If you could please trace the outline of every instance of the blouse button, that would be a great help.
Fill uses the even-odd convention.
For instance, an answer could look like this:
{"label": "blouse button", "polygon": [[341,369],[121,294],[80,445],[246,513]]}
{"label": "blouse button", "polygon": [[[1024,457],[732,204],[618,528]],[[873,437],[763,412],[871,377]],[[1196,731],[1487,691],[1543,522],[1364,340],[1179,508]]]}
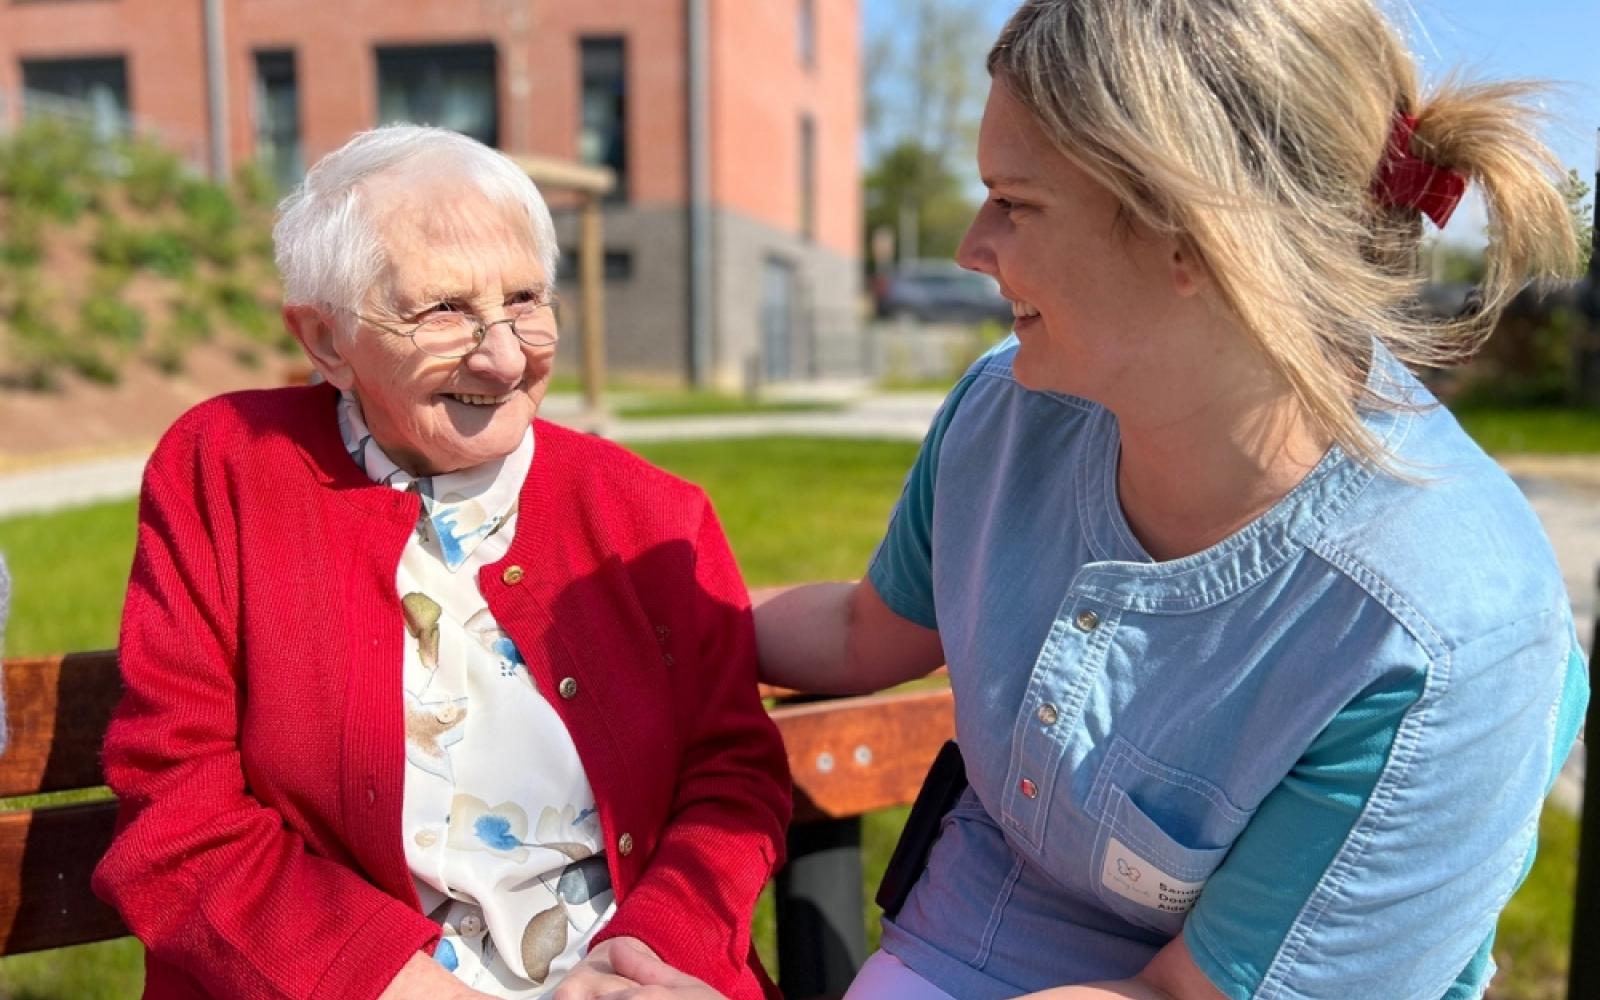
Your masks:
{"label": "blouse button", "polygon": [[508,585],[517,585],[524,579],[524,571],[520,566],[512,565],[504,570],[502,574],[502,581]]}
{"label": "blouse button", "polygon": [[1059,716],[1057,708],[1053,704],[1045,703],[1040,706],[1037,711],[1037,718],[1043,725],[1048,726],[1054,725],[1058,720]]}
{"label": "blouse button", "polygon": [[1018,787],[1025,798],[1032,799],[1036,798],[1038,792],[1036,784],[1031,779],[1023,778]]}
{"label": "blouse button", "polygon": [[464,937],[476,937],[484,931],[484,925],[482,917],[476,913],[468,913],[461,917],[458,923],[458,933]]}
{"label": "blouse button", "polygon": [[618,839],[617,844],[617,849],[620,854],[624,856],[630,855],[634,846],[634,840],[630,833],[622,833]]}
{"label": "blouse button", "polygon": [[1092,610],[1086,609],[1079,612],[1075,618],[1075,624],[1081,631],[1088,632],[1092,631],[1097,627],[1100,622],[1099,616]]}
{"label": "blouse button", "polygon": [[558,685],[558,692],[563,699],[568,700],[575,698],[578,692],[578,685],[576,679],[570,676],[562,679]]}
{"label": "blouse button", "polygon": [[437,833],[431,829],[421,829],[414,836],[414,840],[417,845],[424,848],[429,848],[435,845],[438,839]]}

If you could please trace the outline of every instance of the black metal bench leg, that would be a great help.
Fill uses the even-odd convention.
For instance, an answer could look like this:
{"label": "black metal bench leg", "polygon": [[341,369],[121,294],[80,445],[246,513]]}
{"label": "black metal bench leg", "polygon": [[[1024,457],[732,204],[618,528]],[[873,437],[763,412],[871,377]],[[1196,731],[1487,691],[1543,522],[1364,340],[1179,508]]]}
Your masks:
{"label": "black metal bench leg", "polygon": [[850,818],[793,825],[788,834],[788,863],[777,875],[775,887],[779,974],[783,994],[789,1000],[842,996],[866,957],[860,818]]}

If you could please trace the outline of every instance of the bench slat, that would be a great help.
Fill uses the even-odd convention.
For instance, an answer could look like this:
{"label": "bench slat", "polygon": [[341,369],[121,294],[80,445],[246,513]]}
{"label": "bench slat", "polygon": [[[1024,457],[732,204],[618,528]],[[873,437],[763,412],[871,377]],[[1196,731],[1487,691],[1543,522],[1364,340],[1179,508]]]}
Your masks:
{"label": "bench slat", "polygon": [[[952,692],[946,688],[777,705],[771,713],[784,739],[795,783],[795,823],[849,816],[912,802],[939,746],[954,733]],[[114,938],[127,933],[116,914],[89,891],[89,872],[110,843],[115,817],[114,802],[93,803],[0,813],[0,956]],[[0,759],[0,797],[91,787],[103,783],[98,750],[121,687],[114,650],[6,662],[3,667],[11,745]]]}
{"label": "bench slat", "polygon": [[122,687],[114,649],[47,658],[8,660],[3,666],[10,745],[0,759],[0,797],[97,786],[103,783],[99,755],[101,742]]}
{"label": "bench slat", "polygon": [[829,700],[778,706],[771,713],[784,739],[794,779],[796,823],[855,815],[913,802],[931,763],[943,742],[954,737],[953,697],[949,688]]}
{"label": "bench slat", "polygon": [[129,933],[115,912],[93,895],[88,881],[94,861],[103,855],[111,840],[117,808],[111,800],[31,811],[0,813],[0,956],[116,938]]}

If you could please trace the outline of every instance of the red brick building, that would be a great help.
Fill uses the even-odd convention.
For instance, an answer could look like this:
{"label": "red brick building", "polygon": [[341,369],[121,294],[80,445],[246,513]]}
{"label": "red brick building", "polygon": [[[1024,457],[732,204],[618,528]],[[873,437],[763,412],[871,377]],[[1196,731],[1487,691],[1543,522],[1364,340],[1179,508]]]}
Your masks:
{"label": "red brick building", "polygon": [[[6,120],[59,98],[87,104],[105,122],[132,119],[157,131],[192,160],[223,171],[256,159],[286,183],[354,132],[387,121],[418,121],[455,128],[508,150],[606,164],[617,170],[620,188],[606,210],[607,327],[611,368],[620,373],[722,384],[803,376],[817,365],[817,340],[853,328],[858,287],[860,61],[858,0],[31,0],[0,5],[0,89]],[[557,192],[549,192],[565,246],[575,246],[576,221]]]}

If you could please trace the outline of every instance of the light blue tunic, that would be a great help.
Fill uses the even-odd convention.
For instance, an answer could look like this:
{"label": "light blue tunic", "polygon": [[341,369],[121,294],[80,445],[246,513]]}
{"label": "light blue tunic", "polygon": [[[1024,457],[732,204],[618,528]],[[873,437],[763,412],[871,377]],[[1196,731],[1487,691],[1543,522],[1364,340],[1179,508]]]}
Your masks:
{"label": "light blue tunic", "polygon": [[1180,931],[1203,972],[1230,997],[1423,998],[1479,996],[1493,970],[1488,954],[1497,915],[1531,863],[1541,802],[1574,738],[1589,692],[1565,591],[1546,537],[1514,484],[1403,369],[1379,351],[1372,388],[1410,406],[1363,417],[1411,480],[1361,465],[1334,448],[1297,489],[1239,533],[1195,556],[1157,564],[1131,534],[1116,497],[1118,426],[1109,411],[1081,399],[1024,390],[1011,375],[1012,341],[978,362],[952,392],[926,440],[868,575],[893,611],[941,632],[971,786],[952,814],[906,907],[884,927],[883,947],[943,990],[964,998],[1004,997],[1066,983],[1130,977]]}

